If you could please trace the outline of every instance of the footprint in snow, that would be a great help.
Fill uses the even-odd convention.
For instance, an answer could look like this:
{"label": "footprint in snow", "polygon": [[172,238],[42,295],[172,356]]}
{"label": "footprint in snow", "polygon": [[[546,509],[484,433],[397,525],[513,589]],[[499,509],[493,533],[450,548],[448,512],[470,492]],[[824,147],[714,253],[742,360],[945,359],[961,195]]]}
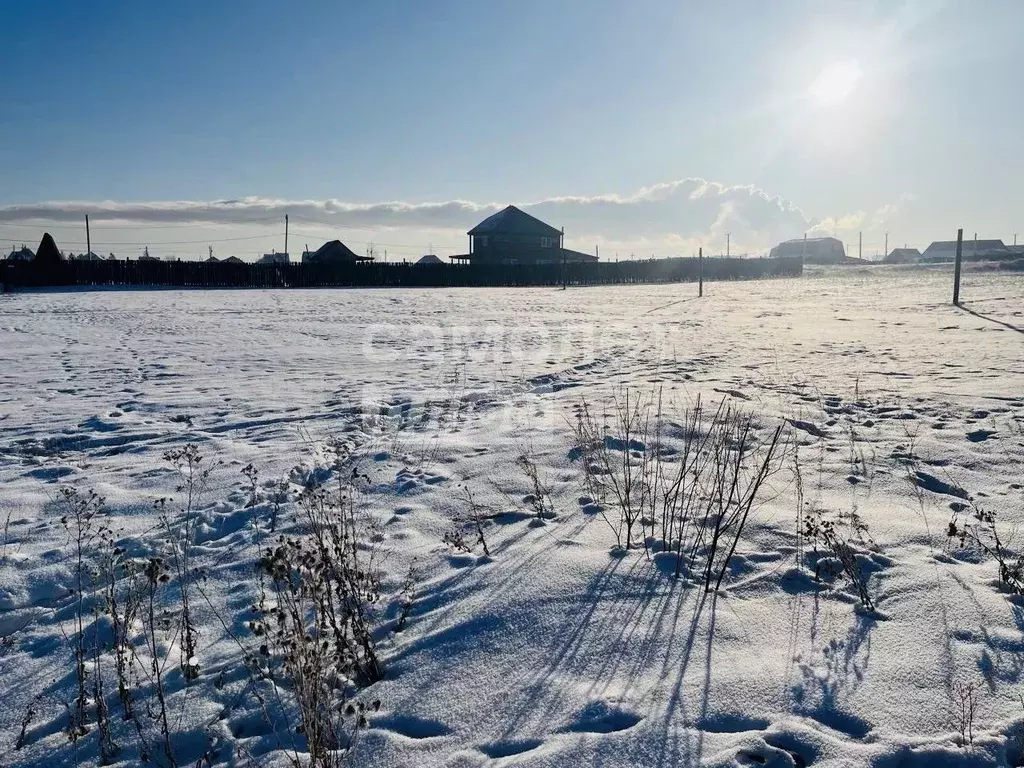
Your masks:
{"label": "footprint in snow", "polygon": [[573,723],[564,729],[568,732],[587,733],[612,733],[626,730],[638,724],[643,718],[635,713],[615,703],[602,700],[597,700],[589,703],[578,713]]}
{"label": "footprint in snow", "polygon": [[543,745],[543,741],[539,739],[525,739],[523,740],[501,741],[479,746],[480,751],[488,757],[493,759],[497,759],[519,755],[534,750]]}
{"label": "footprint in snow", "polygon": [[986,441],[995,435],[996,431],[991,430],[980,429],[967,433],[966,437],[970,442],[982,442]]}

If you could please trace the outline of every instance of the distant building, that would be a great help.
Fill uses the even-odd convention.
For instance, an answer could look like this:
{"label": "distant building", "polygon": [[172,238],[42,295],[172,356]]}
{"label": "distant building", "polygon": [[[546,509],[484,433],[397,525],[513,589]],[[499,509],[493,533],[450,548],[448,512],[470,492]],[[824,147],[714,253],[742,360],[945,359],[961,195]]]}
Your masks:
{"label": "distant building", "polygon": [[302,257],[302,264],[349,264],[372,261],[374,257],[356,254],[339,240],[332,240],[324,244],[314,252],[304,251]]}
{"label": "distant building", "polygon": [[417,265],[438,265],[444,263],[439,257],[433,254],[428,254],[423,256],[414,263]]}
{"label": "distant building", "polygon": [[271,252],[263,255],[256,263],[263,265],[275,264],[286,265],[290,263],[290,261],[288,253]]}
{"label": "distant building", "polygon": [[210,255],[206,261],[208,263],[220,263],[220,259],[212,255]]}
{"label": "distant building", "polygon": [[12,251],[5,259],[9,261],[31,261],[34,259],[35,255],[31,249],[24,245],[22,245],[20,249]]}
{"label": "distant building", "polygon": [[[962,256],[967,259],[1006,258],[1012,255],[1005,245],[1002,240],[989,239],[976,241],[972,238],[963,240],[962,247]],[[936,241],[930,244],[921,255],[921,260],[927,262],[938,262],[955,261],[957,240],[949,241]]]}
{"label": "distant building", "polygon": [[246,264],[243,260],[236,256],[230,256],[223,260],[223,263],[236,264]]}
{"label": "distant building", "polygon": [[834,264],[857,263],[862,260],[848,258],[842,242],[835,237],[821,237],[819,238],[803,238],[788,240],[781,243],[772,248],[770,254],[770,258],[789,257],[803,257],[805,263],[812,264]]}
{"label": "distant building", "polygon": [[51,235],[47,232],[43,236],[34,258],[34,263],[55,264],[63,261],[63,257],[56,245]]}
{"label": "distant building", "polygon": [[467,233],[470,237],[470,253],[452,256],[453,260],[467,261],[476,264],[530,264],[598,261],[596,256],[563,248],[563,235],[561,231],[512,205],[487,218]]}
{"label": "distant building", "polygon": [[99,261],[104,260],[92,251],[88,253],[83,253],[73,257],[74,260],[79,261]]}
{"label": "distant building", "polygon": [[881,260],[883,264],[903,264],[916,263],[921,260],[922,253],[917,248],[895,248]]}

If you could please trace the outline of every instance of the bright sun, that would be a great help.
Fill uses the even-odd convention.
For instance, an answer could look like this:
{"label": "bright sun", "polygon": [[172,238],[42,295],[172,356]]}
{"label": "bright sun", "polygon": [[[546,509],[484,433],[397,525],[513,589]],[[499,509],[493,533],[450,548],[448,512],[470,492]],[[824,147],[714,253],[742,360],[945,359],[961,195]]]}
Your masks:
{"label": "bright sun", "polygon": [[809,90],[811,95],[820,105],[833,105],[844,101],[856,86],[862,76],[862,70],[856,61],[835,62],[826,67],[812,83]]}

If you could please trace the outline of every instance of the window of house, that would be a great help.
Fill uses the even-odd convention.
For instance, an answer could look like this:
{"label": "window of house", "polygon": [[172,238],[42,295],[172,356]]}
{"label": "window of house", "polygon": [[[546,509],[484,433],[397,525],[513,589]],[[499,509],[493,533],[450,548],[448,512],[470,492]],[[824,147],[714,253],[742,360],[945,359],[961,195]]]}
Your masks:
{"label": "window of house", "polygon": [[541,248],[548,248],[552,247],[552,238],[546,237],[541,237]]}

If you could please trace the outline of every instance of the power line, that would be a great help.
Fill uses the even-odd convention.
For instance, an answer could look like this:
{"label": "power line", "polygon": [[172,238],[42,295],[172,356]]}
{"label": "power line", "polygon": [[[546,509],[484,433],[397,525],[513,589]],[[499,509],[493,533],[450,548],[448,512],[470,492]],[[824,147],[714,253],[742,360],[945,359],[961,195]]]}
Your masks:
{"label": "power line", "polygon": [[[345,238],[345,242],[363,245],[370,245],[381,246],[391,248],[397,248],[408,249],[417,252],[423,249],[421,244],[409,244],[387,243],[376,241],[363,241]],[[292,234],[313,239],[323,235],[315,235],[311,233],[295,232]],[[434,244],[440,248],[457,250],[461,247],[457,246],[442,244]]]}
{"label": "power line", "polygon": [[[230,238],[207,238],[196,240],[170,241],[155,241],[151,240],[137,241],[93,241],[97,245],[184,245],[199,244],[203,245],[213,243],[245,241],[281,237],[281,232],[275,232],[262,235],[234,237]],[[61,243],[75,245],[84,245],[85,241],[74,241],[64,239]],[[0,239],[10,239],[5,235],[0,235]]]}
{"label": "power line", "polygon": [[[98,220],[95,214],[91,214],[93,222],[92,230],[98,229],[115,231],[126,230],[173,229],[184,228],[211,228],[239,226],[270,221],[278,222],[281,216],[270,216],[219,222],[195,222],[168,224],[141,224],[107,225],[96,226],[95,222],[104,220],[101,216]],[[0,225],[6,228],[19,228],[40,230],[53,229],[80,229],[82,225],[78,224],[47,222],[43,219],[44,223],[32,224],[26,224],[0,221]]]}

